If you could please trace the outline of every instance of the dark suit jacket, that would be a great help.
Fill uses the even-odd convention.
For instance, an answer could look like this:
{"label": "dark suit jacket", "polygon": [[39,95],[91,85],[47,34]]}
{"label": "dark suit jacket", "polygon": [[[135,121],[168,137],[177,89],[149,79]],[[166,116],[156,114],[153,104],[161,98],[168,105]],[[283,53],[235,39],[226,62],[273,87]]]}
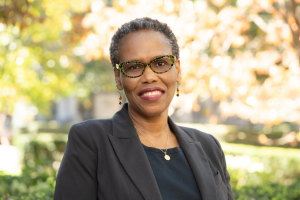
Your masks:
{"label": "dark suit jacket", "polygon": [[[149,162],[139,138],[127,111],[129,105],[125,104],[121,110],[114,115],[112,119],[96,120],[90,120],[76,124],[71,127],[65,152],[57,177],[54,200],[94,200],[98,199],[103,200],[162,200],[159,189]],[[222,200],[233,199],[231,188],[229,183],[230,179],[226,166],[224,155],[219,143],[214,137],[210,135],[191,128],[179,127],[169,118],[168,121],[170,127],[176,136],[180,145],[193,172],[202,196],[203,200]]]}

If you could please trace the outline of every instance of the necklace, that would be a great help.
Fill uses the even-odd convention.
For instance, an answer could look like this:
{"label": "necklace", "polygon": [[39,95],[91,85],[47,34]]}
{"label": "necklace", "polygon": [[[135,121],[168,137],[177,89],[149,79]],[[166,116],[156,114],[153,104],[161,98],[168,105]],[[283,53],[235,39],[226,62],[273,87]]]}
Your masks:
{"label": "necklace", "polygon": [[140,132],[142,131],[140,131],[134,126],[137,131],[144,137],[154,146],[164,153],[165,154],[164,157],[166,160],[170,160],[170,156],[168,154],[167,156],[167,152],[168,138],[168,131],[167,134],[167,140],[166,145],[166,149],[164,152],[163,150],[159,148],[148,139],[145,135]]}

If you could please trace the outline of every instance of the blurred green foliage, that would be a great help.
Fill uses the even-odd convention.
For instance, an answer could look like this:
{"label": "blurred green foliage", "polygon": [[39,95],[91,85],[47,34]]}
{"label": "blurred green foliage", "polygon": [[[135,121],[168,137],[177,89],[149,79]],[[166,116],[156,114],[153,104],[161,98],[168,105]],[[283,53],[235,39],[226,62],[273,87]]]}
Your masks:
{"label": "blurred green foliage", "polygon": [[277,183],[286,186],[291,184],[297,180],[299,184],[300,176],[300,150],[296,149],[289,148],[273,147],[260,147],[249,145],[238,144],[222,143],[222,147],[224,152],[226,156],[227,167],[229,172],[231,176],[231,186],[238,188],[247,185],[254,185],[252,186],[264,185],[268,183]]}
{"label": "blurred green foliage", "polygon": [[52,133],[29,134],[21,134],[15,137],[12,143],[19,148],[21,152],[24,152],[22,156],[23,157],[22,162],[23,167],[21,176],[10,176],[0,172],[0,196],[0,200],[4,199],[8,197],[16,200],[20,199],[33,200],[39,199],[44,200],[53,199],[54,190],[57,171],[64,152],[67,140],[67,134]]}
{"label": "blurred green foliage", "polygon": [[252,200],[250,199],[257,200],[299,200],[300,198],[300,180],[296,181],[292,184],[287,186],[276,183],[269,183],[267,182],[262,185],[253,186],[249,186],[237,187],[233,188],[234,199],[237,200]]}
{"label": "blurred green foliage", "polygon": [[39,199],[44,200],[53,199],[53,196],[55,184],[55,179],[44,175],[40,173],[37,177],[33,178],[31,176],[32,173],[38,173],[31,169],[31,172],[27,170],[24,170],[22,176],[7,176],[9,175],[0,176],[0,194],[4,194],[0,198],[2,200],[6,199],[6,197],[8,197],[15,200],[23,199],[30,200],[35,200]]}

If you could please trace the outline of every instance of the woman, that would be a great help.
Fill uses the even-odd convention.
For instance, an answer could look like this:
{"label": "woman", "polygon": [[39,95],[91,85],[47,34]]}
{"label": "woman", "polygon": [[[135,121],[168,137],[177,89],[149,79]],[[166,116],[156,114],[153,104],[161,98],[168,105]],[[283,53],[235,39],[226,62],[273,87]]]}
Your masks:
{"label": "woman", "polygon": [[110,48],[111,62],[114,69],[116,85],[119,90],[124,90],[128,103],[110,119],[100,120],[90,120],[73,125],[69,134],[69,138],[62,163],[58,172],[54,199],[87,200],[99,199],[104,200],[200,200],[222,200],[233,199],[229,182],[230,178],[226,168],[225,158],[218,141],[212,136],[194,129],[176,126],[168,116],[169,106],[175,94],[176,86],[181,81],[181,75],[178,44],[174,35],[167,25],[149,18],[143,18],[134,20],[123,25],[113,36]]}

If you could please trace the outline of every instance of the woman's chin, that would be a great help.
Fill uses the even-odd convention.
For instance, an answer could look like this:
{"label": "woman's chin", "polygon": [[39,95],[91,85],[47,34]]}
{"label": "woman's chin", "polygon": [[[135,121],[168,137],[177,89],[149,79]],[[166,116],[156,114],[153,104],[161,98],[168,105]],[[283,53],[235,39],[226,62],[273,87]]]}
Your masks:
{"label": "woman's chin", "polygon": [[129,98],[129,107],[131,107],[131,111],[139,113],[139,115],[140,115],[147,118],[156,117],[161,115],[166,112],[168,113],[168,108],[171,102],[169,102],[169,99],[164,98],[164,94],[161,98],[150,100],[149,99],[145,100],[139,97],[136,99],[132,99],[131,102]]}
{"label": "woman's chin", "polygon": [[157,103],[159,104],[154,105],[156,104],[152,104],[145,106],[141,107],[142,114],[141,112],[141,114],[146,117],[156,117],[161,115],[165,112],[168,112],[168,106],[167,106],[162,103]]}

